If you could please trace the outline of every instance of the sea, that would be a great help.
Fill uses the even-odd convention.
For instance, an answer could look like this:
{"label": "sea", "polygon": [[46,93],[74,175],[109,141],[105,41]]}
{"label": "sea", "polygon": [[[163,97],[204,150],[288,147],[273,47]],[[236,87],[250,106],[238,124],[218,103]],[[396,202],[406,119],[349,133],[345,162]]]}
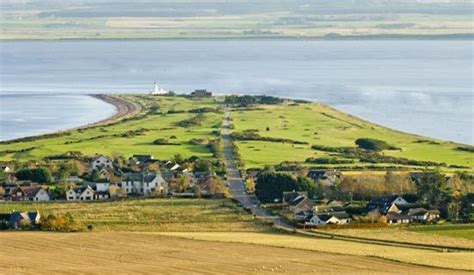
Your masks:
{"label": "sea", "polygon": [[115,112],[115,107],[87,95],[101,93],[148,93],[156,82],[165,89],[187,94],[196,89],[206,89],[216,94],[264,94],[326,103],[340,110],[393,129],[466,144],[474,144],[473,40],[444,41],[436,40],[388,40],[384,41],[362,40],[357,41],[283,40],[79,40],[75,41],[14,41],[0,42],[0,141],[77,127],[107,118]]}

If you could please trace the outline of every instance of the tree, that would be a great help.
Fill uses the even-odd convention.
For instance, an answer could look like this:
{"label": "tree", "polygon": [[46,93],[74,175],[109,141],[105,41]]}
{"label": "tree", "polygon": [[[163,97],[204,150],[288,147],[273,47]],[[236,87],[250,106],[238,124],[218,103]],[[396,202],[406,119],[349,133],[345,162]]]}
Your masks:
{"label": "tree", "polygon": [[0,186],[0,196],[3,196],[5,192],[3,187]]}
{"label": "tree", "polygon": [[277,173],[265,171],[259,176],[255,185],[255,193],[257,197],[260,201],[265,203],[269,203],[277,201],[281,201],[283,192],[290,191],[300,191],[298,183],[296,179],[290,175],[282,173]]}
{"label": "tree", "polygon": [[308,197],[311,198],[320,198],[323,196],[322,191],[320,188],[316,188],[316,186],[314,182],[309,178],[305,176],[299,176],[297,179],[297,189],[302,191],[306,191],[308,193]]}
{"label": "tree", "polygon": [[359,148],[367,150],[376,151],[380,151],[388,149],[395,149],[384,141],[370,138],[360,138],[355,141],[355,143]]}
{"label": "tree", "polygon": [[27,169],[22,169],[16,172],[15,175],[19,180],[28,180],[39,183],[50,183],[52,178],[51,179],[51,174],[49,170],[43,167],[38,167],[40,168],[34,168],[30,169],[26,168]]}
{"label": "tree", "polygon": [[174,161],[179,164],[181,164],[185,161],[184,159],[180,154],[176,154],[175,156],[174,154]]}
{"label": "tree", "polygon": [[451,191],[446,184],[446,180],[445,175],[440,173],[441,172],[437,169],[434,171],[426,171],[420,174],[418,178],[415,182],[417,193],[422,202],[429,205],[430,207],[437,208],[446,215],[447,209],[447,204],[450,200]]}
{"label": "tree", "polygon": [[212,168],[212,165],[210,161],[201,159],[199,159],[195,161],[194,166],[194,170],[200,172],[211,172]]}

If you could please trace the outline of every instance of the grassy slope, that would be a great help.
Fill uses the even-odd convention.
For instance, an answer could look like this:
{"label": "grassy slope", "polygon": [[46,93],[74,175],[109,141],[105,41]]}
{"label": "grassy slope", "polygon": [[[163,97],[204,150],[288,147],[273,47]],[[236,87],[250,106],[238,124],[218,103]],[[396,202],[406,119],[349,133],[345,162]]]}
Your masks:
{"label": "grassy slope", "polygon": [[[402,148],[402,151],[386,151],[385,154],[417,160],[425,160],[470,167],[472,172],[474,160],[473,154],[455,149],[459,144],[449,142],[435,141],[440,144],[416,143],[417,140],[433,140],[392,130],[367,122],[320,104],[300,104],[296,106],[261,106],[257,111],[235,110],[231,114],[235,127],[234,131],[241,131],[247,129],[259,129],[259,135],[305,141],[310,145],[297,145],[282,143],[255,141],[237,141],[240,152],[247,167],[261,167],[268,164],[278,164],[284,161],[302,162],[309,157],[323,157],[328,156],[327,152],[311,150],[310,146],[314,144],[333,146],[353,146],[356,139],[362,137],[370,137],[383,140],[392,145]],[[178,153],[186,157],[193,156],[209,157],[212,153],[203,145],[191,145],[188,141],[193,138],[213,139],[212,131],[216,130],[222,119],[222,114],[206,113],[203,125],[186,128],[175,126],[176,122],[195,116],[191,113],[176,113],[178,114],[151,115],[139,120],[133,120],[109,126],[98,127],[82,131],[73,130],[69,136],[58,137],[10,144],[0,144],[0,152],[6,150],[17,150],[33,147],[39,147],[28,152],[0,154],[0,160],[32,160],[69,151],[80,151],[87,155],[103,154],[110,155],[117,152],[127,157],[136,154],[152,154],[159,159],[167,159]],[[144,113],[153,105],[158,105],[164,112],[172,110],[187,110],[203,107],[217,107],[217,103],[212,99],[193,100],[180,97],[126,96],[124,97],[144,106]],[[112,136],[141,128],[150,130],[144,134],[128,138]],[[153,140],[160,138],[169,138],[174,135],[178,138],[168,140],[179,145],[152,145]],[[107,137],[90,140],[86,139],[103,135]],[[80,143],[64,144],[66,142],[84,140]],[[369,165],[365,163],[354,163],[358,166]],[[393,164],[377,164],[382,167]],[[268,125],[271,131],[265,131]]]}
{"label": "grassy slope", "polygon": [[[402,151],[386,151],[385,154],[412,159],[432,161],[465,166],[473,167],[474,161],[473,154],[459,151],[454,148],[460,145],[450,142],[436,141],[440,144],[418,143],[414,141],[427,138],[391,130],[359,119],[353,116],[345,114],[322,104],[301,104],[297,106],[266,106],[263,110],[243,111],[233,111],[232,116],[235,127],[234,131],[241,131],[247,129],[258,129],[260,135],[278,138],[287,138],[295,140],[308,142],[309,145],[297,145],[269,142],[254,141],[237,142],[244,161],[248,167],[260,167],[266,164],[277,164],[285,160],[302,161],[309,157],[321,157],[328,156],[327,152],[312,150],[309,146],[314,144],[332,146],[353,146],[356,139],[362,137],[369,137],[383,140],[392,145],[402,148]],[[271,131],[265,131],[268,125]]]}
{"label": "grassy slope", "polygon": [[[113,125],[90,129],[80,132],[76,130],[72,131],[70,136],[66,136],[39,140],[28,142],[20,142],[12,144],[0,144],[0,151],[9,150],[16,150],[33,147],[39,147],[29,152],[8,154],[0,156],[0,160],[9,160],[13,159],[22,160],[36,159],[69,151],[79,151],[86,155],[104,154],[109,156],[114,153],[118,153],[128,157],[134,154],[151,154],[160,159],[167,159],[179,153],[185,157],[196,156],[210,157],[210,151],[203,145],[192,145],[187,142],[193,138],[212,138],[211,132],[221,121],[221,115],[213,113],[204,114],[206,118],[201,126],[186,128],[176,126],[175,123],[195,116],[195,114],[187,113],[177,113],[179,114],[151,115],[141,120],[133,120]],[[186,110],[213,105],[213,100],[191,100],[177,97],[173,98],[167,97],[142,97],[128,96],[128,98],[148,107],[152,104],[157,104],[164,110]],[[145,134],[129,138],[112,136],[116,134],[121,134],[131,130],[136,130],[142,128],[150,129]],[[178,138],[168,140],[181,145],[152,145],[153,141],[158,138],[168,138],[173,135]],[[79,143],[65,144],[66,141],[73,142],[103,135],[107,137],[84,141]]]}
{"label": "grassy slope", "polygon": [[158,233],[162,235],[180,237],[189,239],[237,243],[244,243],[264,245],[279,247],[302,249],[314,251],[350,255],[369,256],[397,261],[405,263],[410,263],[436,267],[440,267],[469,270],[474,270],[474,264],[472,260],[472,253],[467,252],[445,253],[410,248],[398,247],[388,247],[384,246],[327,239],[320,239],[295,235],[291,236],[282,234],[225,232],[207,233],[192,232],[190,233],[171,233]]}
{"label": "grassy slope", "polygon": [[25,211],[36,209],[44,216],[51,214],[60,214],[71,213],[77,223],[83,228],[90,224],[97,231],[126,231],[143,232],[176,231],[184,232],[191,231],[253,231],[265,229],[256,224],[254,219],[251,215],[241,212],[230,200],[174,199],[144,199],[140,200],[131,200],[112,202],[73,203],[61,202],[39,203],[0,203],[0,213],[7,213],[11,211]]}

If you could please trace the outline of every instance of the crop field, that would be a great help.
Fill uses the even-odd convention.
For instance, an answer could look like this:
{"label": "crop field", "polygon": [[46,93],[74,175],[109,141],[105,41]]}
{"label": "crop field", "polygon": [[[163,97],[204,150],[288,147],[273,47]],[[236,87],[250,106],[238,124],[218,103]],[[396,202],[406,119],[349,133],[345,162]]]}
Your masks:
{"label": "crop field", "polygon": [[458,226],[454,225],[445,226],[439,225],[435,226],[428,226],[392,227],[388,227],[380,229],[336,229],[338,230],[320,231],[323,232],[338,235],[355,237],[387,241],[392,241],[428,245],[437,245],[451,247],[467,248],[474,249],[474,225],[462,225]]}
{"label": "crop field", "polygon": [[[116,153],[128,157],[134,154],[151,154],[160,159],[167,159],[172,157],[176,154],[180,154],[184,157],[196,156],[203,157],[209,157],[212,153],[203,145],[196,145],[189,143],[190,139],[206,139],[215,138],[211,132],[218,128],[222,119],[222,114],[209,112],[204,114],[204,118],[200,125],[188,127],[182,127],[175,125],[179,122],[194,117],[196,113],[174,113],[181,111],[210,106],[216,107],[212,99],[194,100],[177,97],[131,96],[124,96],[123,98],[144,106],[143,115],[154,106],[158,108],[158,114],[150,114],[138,119],[132,119],[107,126],[95,127],[82,130],[70,130],[67,135],[30,141],[0,144],[0,160],[32,160],[64,153],[70,151],[77,151],[90,156],[98,154],[104,154],[110,156]],[[159,138],[168,139],[170,145],[154,145],[153,141]],[[25,152],[19,152],[26,148]]]}
{"label": "crop field", "polygon": [[235,243],[211,242],[185,239],[142,233],[59,233],[37,232],[9,232],[0,234],[0,242],[2,246],[0,253],[0,273],[5,274],[101,274],[108,273],[112,274],[155,273],[175,274],[179,273],[220,274],[281,273],[289,274],[325,273],[349,274],[360,273],[393,273],[394,269],[398,273],[435,274],[444,274],[453,273],[452,270],[434,268],[389,261],[374,257],[332,254],[300,249],[277,248],[270,246]]}
{"label": "crop field", "polygon": [[268,233],[255,233],[225,232],[207,233],[193,232],[189,233],[183,232],[171,232],[167,233],[157,233],[161,235],[178,237],[196,240],[204,240],[214,242],[241,243],[263,245],[283,248],[298,249],[320,252],[339,254],[357,256],[366,256],[396,261],[403,263],[408,263],[426,266],[442,268],[447,268],[474,271],[473,253],[467,252],[459,252],[445,253],[419,249],[400,247],[394,247],[328,239],[321,239],[310,237],[292,235]]}
{"label": "crop field", "polygon": [[453,225],[433,226],[411,227],[406,230],[421,234],[426,235],[437,240],[445,238],[449,238],[453,239],[453,238],[465,240],[464,239],[470,240],[471,245],[474,244],[474,224],[467,224],[465,225]]}
{"label": "crop field", "polygon": [[0,213],[7,213],[11,211],[20,211],[39,210],[44,217],[50,214],[63,215],[69,212],[83,230],[87,225],[92,225],[95,231],[135,231],[148,232],[171,231],[257,231],[266,229],[255,221],[254,217],[241,211],[235,204],[228,200],[180,199],[142,199],[111,202],[72,203],[64,202],[32,203],[0,203]]}
{"label": "crop field", "polygon": [[[384,150],[385,155],[423,161],[430,161],[452,165],[457,165],[473,168],[474,160],[474,154],[456,149],[459,144],[426,138],[389,129],[357,118],[321,104],[300,104],[296,106],[262,106],[258,109],[234,111],[231,115],[233,123],[235,127],[234,132],[239,132],[250,129],[258,130],[258,134],[263,137],[284,138],[300,142],[304,142],[308,144],[294,144],[279,142],[257,141],[237,141],[239,150],[247,167],[262,167],[267,164],[278,164],[284,161],[302,162],[309,157],[327,157],[333,153],[310,149],[312,145],[321,145],[335,147],[355,147],[354,141],[359,138],[375,138],[402,149],[400,150]],[[368,164],[355,162],[344,166],[363,166]],[[331,164],[331,166],[342,166],[339,164]],[[378,163],[378,166],[390,165]]]}
{"label": "crop field", "polygon": [[363,0],[351,3],[346,1],[307,2],[291,1],[223,1],[219,0],[203,1],[191,1],[185,0],[160,2],[146,0],[135,3],[99,1],[93,4],[83,0],[65,3],[48,0],[44,0],[39,4],[34,1],[10,1],[2,7],[0,39],[145,39],[168,38],[312,38],[349,36],[353,37],[366,36],[399,37],[450,35],[465,37],[472,34],[471,18],[472,4],[459,1],[448,3],[437,1],[418,3],[385,2],[381,4],[376,1]]}

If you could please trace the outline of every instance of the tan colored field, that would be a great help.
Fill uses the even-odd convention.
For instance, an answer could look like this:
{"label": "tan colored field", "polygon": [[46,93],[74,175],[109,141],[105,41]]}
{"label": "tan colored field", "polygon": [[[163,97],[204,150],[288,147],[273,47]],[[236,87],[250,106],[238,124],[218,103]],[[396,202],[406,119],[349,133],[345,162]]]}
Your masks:
{"label": "tan colored field", "polygon": [[474,241],[469,239],[446,236],[428,234],[419,232],[412,232],[402,228],[392,228],[377,229],[344,229],[325,231],[321,231],[327,233],[332,233],[338,235],[348,236],[381,240],[395,241],[419,244],[437,245],[455,247],[469,248],[474,249]]}
{"label": "tan colored field", "polygon": [[454,273],[454,271],[419,266],[393,262],[372,257],[339,255],[303,250],[234,243],[207,242],[140,233],[68,233],[24,232],[10,232],[0,234],[0,274],[75,274],[79,273],[92,274],[124,274],[137,273],[144,274],[157,273],[174,274],[178,273],[221,274],[275,273],[282,273],[386,273],[435,274]]}
{"label": "tan colored field", "polygon": [[391,260],[399,262],[416,264],[420,265],[444,268],[467,270],[474,270],[474,254],[467,252],[446,253],[420,249],[397,247],[393,247],[360,243],[345,241],[326,239],[322,239],[292,235],[261,233],[225,233],[221,232],[209,233],[199,233],[169,232],[167,233],[157,233],[162,235],[179,237],[197,240],[201,240],[236,243],[243,243],[263,245],[296,249],[301,249],[320,252],[359,256],[369,256]]}

